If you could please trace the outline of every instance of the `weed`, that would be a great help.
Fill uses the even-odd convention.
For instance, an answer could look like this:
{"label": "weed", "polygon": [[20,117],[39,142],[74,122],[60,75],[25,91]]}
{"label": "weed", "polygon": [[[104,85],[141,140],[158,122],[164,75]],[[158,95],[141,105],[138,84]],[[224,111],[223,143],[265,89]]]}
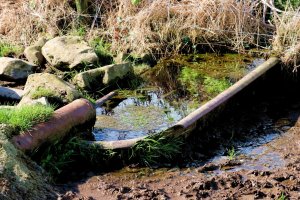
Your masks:
{"label": "weed", "polygon": [[58,176],[64,172],[66,172],[70,170],[74,170],[74,166],[78,163],[80,167],[80,163],[85,163],[85,168],[95,165],[99,165],[111,158],[115,155],[115,152],[111,150],[104,150],[99,148],[99,146],[90,144],[86,141],[78,137],[74,136],[75,137],[68,137],[65,139],[56,141],[50,145],[47,146],[46,149],[38,149],[33,155],[34,159],[47,171],[54,177]]}
{"label": "weed", "polygon": [[10,125],[18,131],[25,131],[29,129],[36,124],[42,122],[46,121],[52,116],[54,109],[54,108],[50,106],[46,106],[38,104],[39,105],[24,105],[24,106],[11,109],[8,109],[4,108],[4,109],[0,108],[0,119],[1,123],[7,124]]}
{"label": "weed", "polygon": [[133,5],[137,5],[141,3],[141,0],[131,0],[131,2]]}
{"label": "weed", "polygon": [[87,31],[85,27],[83,26],[79,26],[79,27],[72,30],[71,30],[70,34],[76,36],[84,37],[86,35]]}
{"label": "weed", "polygon": [[37,99],[43,97],[54,97],[55,95],[55,93],[51,90],[43,87],[39,87],[31,94],[31,98],[33,99]]}
{"label": "weed", "polygon": [[22,50],[21,47],[9,44],[9,43],[4,42],[0,42],[0,57],[5,57],[13,55],[17,55],[21,53]]}
{"label": "weed", "polygon": [[85,90],[80,90],[84,98],[90,101],[91,103],[96,104],[96,100],[92,94],[90,94]]}
{"label": "weed", "polygon": [[204,89],[207,94],[211,97],[213,97],[218,94],[222,92],[227,89],[227,88],[231,86],[231,83],[227,80],[225,78],[221,79],[212,78],[212,77],[207,76],[204,78],[203,85]]}
{"label": "weed", "polygon": [[281,194],[278,199],[279,200],[286,200],[287,198],[284,192],[281,192]]}
{"label": "weed", "polygon": [[110,44],[103,42],[105,41],[101,38],[95,38],[91,40],[90,40],[89,44],[93,47],[96,53],[99,58],[100,62],[100,64],[104,65],[111,64],[113,62],[113,58],[111,53],[110,52]]}
{"label": "weed", "polygon": [[181,72],[178,78],[182,85],[184,85],[189,92],[194,95],[197,95],[199,92],[199,85],[201,81],[202,75],[197,71],[191,68],[185,67],[184,67]]}
{"label": "weed", "polygon": [[234,160],[236,158],[236,154],[237,155],[234,147],[232,147],[232,148],[228,150],[228,154],[229,160]]}
{"label": "weed", "polygon": [[148,166],[154,165],[159,163],[161,161],[171,161],[177,155],[181,152],[181,148],[183,144],[183,139],[178,137],[166,137],[159,135],[153,135],[155,136],[150,136],[137,143],[131,150],[132,153],[130,158],[139,160],[139,161]]}

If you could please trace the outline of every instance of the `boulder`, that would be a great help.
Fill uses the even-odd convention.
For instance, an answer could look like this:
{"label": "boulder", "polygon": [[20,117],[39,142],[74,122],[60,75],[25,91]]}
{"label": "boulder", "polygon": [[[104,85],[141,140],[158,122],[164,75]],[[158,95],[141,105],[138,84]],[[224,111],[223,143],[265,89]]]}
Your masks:
{"label": "boulder", "polygon": [[50,102],[50,99],[58,103],[60,103],[65,104],[73,101],[81,97],[81,94],[74,87],[74,86],[58,77],[52,74],[46,73],[37,73],[29,76],[25,85],[24,91],[25,93],[20,103],[20,105],[25,104],[32,101],[28,100],[29,99],[33,100],[34,99],[38,99],[42,97],[47,97]]}
{"label": "boulder", "polygon": [[28,75],[32,74],[34,69],[36,66],[20,59],[13,58],[7,57],[0,57],[0,79],[13,80],[18,80],[25,79],[29,76]]}
{"label": "boulder", "polygon": [[79,87],[85,89],[90,89],[94,86],[98,87],[102,85],[107,85],[117,80],[117,79],[121,79],[128,75],[133,74],[133,68],[130,62],[126,63],[120,64],[114,64],[94,69],[79,73],[74,77],[73,82]]}
{"label": "boulder", "polygon": [[92,64],[97,62],[98,58],[94,50],[84,41],[80,37],[76,36],[63,36],[61,37],[57,37],[53,39],[48,41],[42,48],[42,54],[51,65],[60,69],[69,68],[71,69],[77,67],[81,64]]}
{"label": "boulder", "polygon": [[30,63],[33,63],[37,65],[42,65],[44,63],[45,59],[43,55],[41,50],[44,45],[47,41],[46,38],[42,37],[35,43],[35,44],[26,48],[25,47],[24,54],[25,56]]}

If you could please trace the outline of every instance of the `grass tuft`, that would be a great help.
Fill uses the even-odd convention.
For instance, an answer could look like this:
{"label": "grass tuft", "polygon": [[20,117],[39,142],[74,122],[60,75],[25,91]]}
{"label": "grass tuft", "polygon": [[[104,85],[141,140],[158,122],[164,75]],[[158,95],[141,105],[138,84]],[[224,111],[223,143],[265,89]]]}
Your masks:
{"label": "grass tuft", "polygon": [[162,162],[162,161],[166,162],[171,161],[181,152],[182,145],[184,144],[182,138],[176,137],[170,137],[172,138],[162,136],[160,135],[154,135],[156,136],[151,136],[144,139],[136,144],[131,150],[132,152],[131,159],[136,159],[140,162],[148,166],[156,165]]}
{"label": "grass tuft", "polygon": [[35,125],[41,122],[47,121],[52,115],[54,111],[54,108],[50,106],[46,106],[38,104],[36,105],[26,105],[21,107],[17,107],[12,109],[0,108],[0,122],[12,126],[15,130],[20,131],[25,131],[29,129]]}
{"label": "grass tuft", "polygon": [[5,57],[9,56],[16,55],[20,54],[22,50],[21,47],[9,44],[9,43],[4,42],[0,42],[0,57]]}

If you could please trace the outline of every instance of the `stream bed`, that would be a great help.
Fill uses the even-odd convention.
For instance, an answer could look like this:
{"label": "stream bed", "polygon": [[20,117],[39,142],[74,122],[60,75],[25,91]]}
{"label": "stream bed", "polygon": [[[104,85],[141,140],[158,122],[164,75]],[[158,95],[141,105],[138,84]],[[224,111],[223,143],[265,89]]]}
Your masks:
{"label": "stream bed", "polygon": [[[299,82],[288,81],[279,75],[280,79],[271,75],[255,86],[256,89],[250,88],[239,101],[232,103],[238,107],[233,106],[230,112],[223,113],[218,120],[202,132],[200,137],[196,131],[187,141],[187,152],[183,152],[182,160],[178,160],[177,164],[156,168],[143,168],[133,165],[108,173],[99,173],[89,172],[86,178],[80,181],[67,184],[59,187],[65,197],[100,199],[280,199],[300,199],[300,107]],[[203,145],[206,141],[207,134],[211,138],[207,145]],[[231,133],[227,136],[226,132]]]}

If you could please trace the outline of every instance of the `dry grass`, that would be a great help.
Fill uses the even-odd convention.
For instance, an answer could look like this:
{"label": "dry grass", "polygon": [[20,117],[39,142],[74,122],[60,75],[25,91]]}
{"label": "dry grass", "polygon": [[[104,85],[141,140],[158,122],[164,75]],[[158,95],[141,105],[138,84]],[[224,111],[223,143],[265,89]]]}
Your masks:
{"label": "dry grass", "polygon": [[112,49],[116,51],[129,51],[137,54],[141,54],[146,52],[151,53],[153,52],[166,55],[169,52],[177,51],[182,48],[187,44],[191,44],[195,47],[200,44],[207,44],[213,46],[216,44],[226,45],[231,47],[235,50],[241,51],[244,50],[245,44],[257,44],[260,35],[266,31],[262,26],[260,14],[256,12],[258,6],[257,2],[251,1],[221,0],[183,0],[179,1],[175,0],[153,0],[145,1],[137,6],[132,5],[130,0],[119,0],[119,4],[116,12],[110,16],[107,26],[112,36]]}
{"label": "dry grass", "polygon": [[276,32],[274,36],[273,45],[273,50],[277,55],[281,56],[283,62],[287,65],[293,67],[293,71],[298,69],[300,61],[300,8],[295,10],[289,6],[284,12],[274,15],[274,23],[276,27]]}
{"label": "dry grass", "polygon": [[[213,48],[217,46],[225,46],[241,52],[249,45],[259,46],[261,41],[273,33],[267,30],[270,26],[262,23],[261,6],[260,1],[214,0],[143,0],[139,5],[133,5],[130,0],[100,0],[90,1],[89,7],[90,15],[86,15],[86,21],[83,25],[78,22],[78,15],[75,8],[74,1],[70,0],[0,0],[0,38],[12,44],[19,44],[26,46],[37,40],[40,35],[52,37],[58,35],[69,34],[83,26],[86,39],[98,37],[104,37],[111,45],[111,51],[115,54],[122,52],[128,52],[138,55],[146,53],[165,55],[178,52],[183,49],[192,51],[204,45]],[[300,46],[299,42],[300,34],[300,11],[290,8],[282,13],[273,12],[273,23],[276,29],[273,40],[273,49],[275,53],[281,55],[284,62],[293,65],[294,69],[298,69]]]}

